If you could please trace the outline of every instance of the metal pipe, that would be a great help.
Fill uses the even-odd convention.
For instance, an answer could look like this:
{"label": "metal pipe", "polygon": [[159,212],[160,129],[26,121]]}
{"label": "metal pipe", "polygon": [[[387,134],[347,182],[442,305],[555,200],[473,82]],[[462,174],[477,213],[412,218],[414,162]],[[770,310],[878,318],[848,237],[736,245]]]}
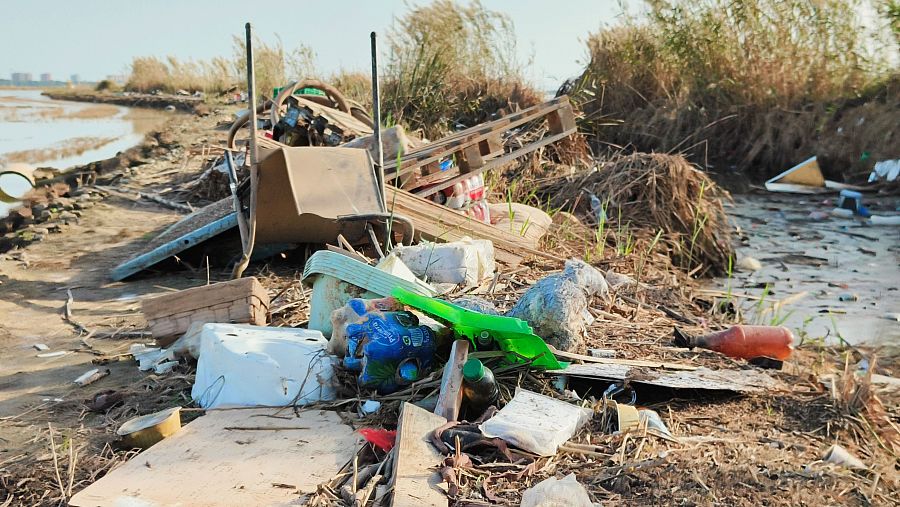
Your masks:
{"label": "metal pipe", "polygon": [[256,217],[258,186],[257,117],[254,63],[252,48],[252,32],[251,25],[248,21],[245,25],[246,37],[246,53],[248,96],[248,102],[250,129],[249,155],[250,165],[250,202],[248,230],[246,241],[242,241],[243,255],[235,266],[232,274],[232,278],[240,278],[249,264],[255,243],[256,229]]}
{"label": "metal pipe", "polygon": [[384,159],[381,126],[380,101],[380,91],[378,74],[377,55],[377,37],[376,32],[372,31],[370,35],[371,41],[372,81],[373,109],[373,124],[376,149],[377,178],[381,191],[382,203],[386,211],[386,200],[384,174]]}

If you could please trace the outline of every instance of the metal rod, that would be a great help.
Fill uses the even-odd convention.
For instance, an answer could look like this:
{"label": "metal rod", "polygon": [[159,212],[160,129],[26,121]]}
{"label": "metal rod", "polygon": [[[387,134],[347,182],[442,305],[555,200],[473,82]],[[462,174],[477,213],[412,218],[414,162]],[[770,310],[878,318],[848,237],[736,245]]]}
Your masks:
{"label": "metal rod", "polygon": [[246,241],[242,239],[243,255],[234,268],[232,278],[240,278],[249,264],[255,243],[258,182],[258,158],[256,137],[257,131],[256,97],[254,63],[252,48],[252,30],[251,25],[248,21],[245,25],[246,37],[246,52],[248,99],[250,130],[249,151],[248,156],[250,163],[250,202],[248,231]]}
{"label": "metal rod", "polygon": [[382,204],[386,205],[384,173],[384,159],[381,126],[380,99],[380,91],[378,74],[377,55],[377,37],[376,32],[372,31],[370,35],[371,42],[372,83],[374,135],[376,150],[377,176],[381,191]]}

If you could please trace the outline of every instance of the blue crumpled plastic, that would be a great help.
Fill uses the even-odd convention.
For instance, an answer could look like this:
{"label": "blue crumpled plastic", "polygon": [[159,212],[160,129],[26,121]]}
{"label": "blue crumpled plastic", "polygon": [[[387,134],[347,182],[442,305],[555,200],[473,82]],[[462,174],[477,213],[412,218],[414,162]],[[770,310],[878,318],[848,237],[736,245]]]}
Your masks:
{"label": "blue crumpled plastic", "polygon": [[390,312],[370,312],[366,314],[365,305],[362,300],[351,300],[348,304],[359,316],[368,318],[359,323],[349,324],[346,329],[348,341],[348,352],[343,362],[345,367],[354,371],[359,371],[358,383],[361,387],[374,388],[383,394],[390,393],[421,378],[430,370],[434,355],[435,337],[433,331],[426,326],[420,325],[417,317],[408,311]]}

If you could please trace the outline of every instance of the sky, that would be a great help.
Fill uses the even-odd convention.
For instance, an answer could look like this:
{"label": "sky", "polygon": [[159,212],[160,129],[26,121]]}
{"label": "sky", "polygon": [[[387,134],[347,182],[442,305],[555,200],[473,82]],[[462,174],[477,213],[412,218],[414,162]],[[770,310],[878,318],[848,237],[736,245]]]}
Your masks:
{"label": "sky", "polygon": [[[83,81],[96,81],[111,75],[128,74],[128,66],[134,56],[175,56],[181,59],[206,59],[216,56],[233,56],[232,35],[242,34],[244,23],[250,20],[257,35],[265,41],[274,41],[277,33],[287,50],[304,43],[315,51],[317,68],[326,76],[340,69],[365,71],[369,70],[369,32],[385,33],[394,17],[407,12],[407,5],[424,5],[428,0],[352,0],[286,3],[227,0],[133,0],[127,1],[73,0],[0,0],[5,20],[0,37],[0,78],[8,78],[12,72],[31,72],[36,80],[39,74],[49,71],[56,80],[65,80],[78,73]],[[618,0],[482,0],[487,8],[508,14],[514,23],[520,60],[533,62],[526,76],[543,89],[554,89],[566,78],[580,73],[586,56],[584,42],[586,35],[614,22],[621,11]]]}

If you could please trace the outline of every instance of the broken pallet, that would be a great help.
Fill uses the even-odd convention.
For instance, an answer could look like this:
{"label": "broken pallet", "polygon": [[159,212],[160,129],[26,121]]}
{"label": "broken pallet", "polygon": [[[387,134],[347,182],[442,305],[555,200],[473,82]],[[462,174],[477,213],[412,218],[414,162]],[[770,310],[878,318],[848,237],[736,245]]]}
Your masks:
{"label": "broken pallet", "polygon": [[[407,181],[405,176],[419,172],[418,177],[410,181],[417,187],[428,186],[415,193],[422,197],[430,196],[461,181],[489,170],[494,169],[575,133],[576,129],[574,112],[567,96],[560,96],[549,101],[480,125],[458,132],[404,155],[399,162],[389,162],[385,164],[385,181],[400,179]],[[547,121],[549,135],[527,143],[509,153],[503,154],[502,135],[529,122]],[[454,159],[457,165],[445,171],[440,171],[439,163],[447,159]]]}
{"label": "broken pallet", "polygon": [[445,242],[457,241],[465,237],[490,240],[494,243],[495,259],[512,266],[520,264],[525,257],[532,256],[557,261],[564,260],[537,249],[538,243],[534,238],[520,235],[477,220],[466,215],[401,189],[389,188],[387,192],[388,211],[411,219],[418,234],[427,240]]}

